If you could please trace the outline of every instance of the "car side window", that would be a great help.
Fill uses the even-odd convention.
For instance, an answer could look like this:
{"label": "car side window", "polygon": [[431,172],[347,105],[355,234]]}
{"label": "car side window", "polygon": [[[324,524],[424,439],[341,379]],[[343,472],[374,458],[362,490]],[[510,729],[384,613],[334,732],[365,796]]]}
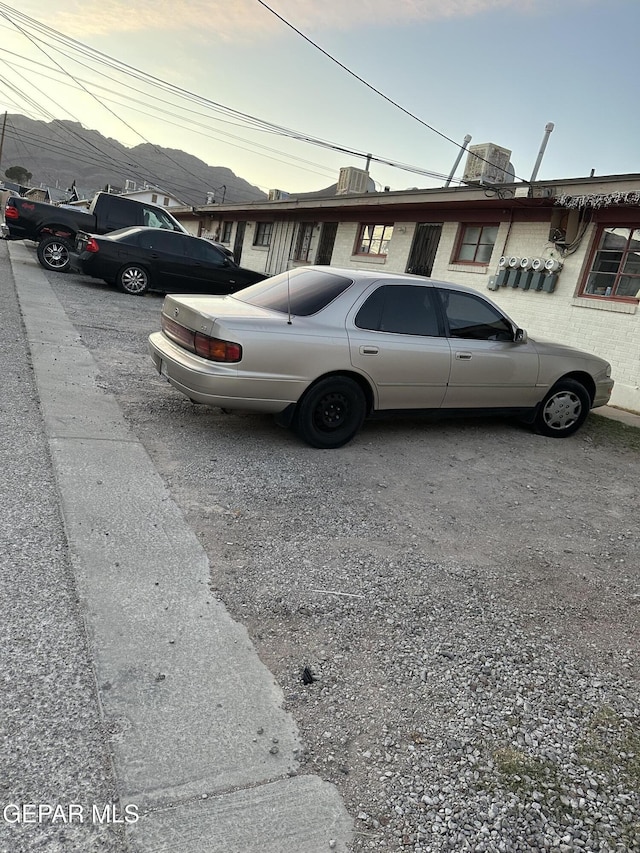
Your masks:
{"label": "car side window", "polygon": [[399,334],[426,336],[439,336],[440,331],[437,311],[430,288],[418,285],[383,285],[375,290],[368,298],[359,310],[355,319],[355,325],[360,328]]}
{"label": "car side window", "polygon": [[181,239],[181,235],[163,230],[157,229],[153,229],[143,233],[141,237],[141,245],[148,249],[173,255],[184,255],[183,241]]}
{"label": "car side window", "polygon": [[514,332],[510,322],[495,309],[481,298],[474,295],[452,290],[438,289],[447,320],[451,337],[456,338],[483,340],[512,341]]}
{"label": "car side window", "polygon": [[104,224],[108,231],[118,230],[136,224],[141,224],[139,219],[138,206],[130,201],[113,196],[108,196],[104,203]]}
{"label": "car side window", "polygon": [[215,266],[221,267],[226,265],[226,257],[224,253],[203,239],[197,238],[187,240],[187,254],[194,259],[206,262]]}

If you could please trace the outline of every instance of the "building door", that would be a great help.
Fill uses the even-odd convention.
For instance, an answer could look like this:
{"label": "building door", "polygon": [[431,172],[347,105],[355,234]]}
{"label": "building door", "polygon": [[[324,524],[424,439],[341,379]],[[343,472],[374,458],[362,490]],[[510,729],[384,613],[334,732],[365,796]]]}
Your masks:
{"label": "building door", "polygon": [[429,277],[431,274],[442,230],[442,224],[417,223],[406,272],[409,273]]}
{"label": "building door", "polygon": [[274,222],[269,249],[265,267],[265,273],[270,276],[275,275],[288,269],[290,261],[292,257],[295,226],[294,222]]}
{"label": "building door", "polygon": [[315,263],[318,265],[330,265],[338,226],[338,222],[323,222]]}
{"label": "building door", "polygon": [[235,261],[238,265],[240,265],[246,225],[246,221],[237,221],[236,230],[233,249],[233,253]]}

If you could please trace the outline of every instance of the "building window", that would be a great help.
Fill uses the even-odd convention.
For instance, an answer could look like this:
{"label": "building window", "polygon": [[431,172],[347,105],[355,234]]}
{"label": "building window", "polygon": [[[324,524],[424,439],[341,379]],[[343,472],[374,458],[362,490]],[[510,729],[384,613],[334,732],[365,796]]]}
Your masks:
{"label": "building window", "polygon": [[640,293],[640,228],[608,226],[602,228],[598,237],[597,248],[580,295],[594,296],[623,299],[637,298]]}
{"label": "building window", "polygon": [[273,227],[273,222],[261,222],[257,224],[253,245],[258,246],[269,246],[271,242]]}
{"label": "building window", "polygon": [[233,223],[230,221],[226,221],[222,223],[221,242],[226,244],[230,243]]}
{"label": "building window", "polygon": [[157,194],[152,194],[152,195],[151,199],[152,203],[157,203],[158,198]]}
{"label": "building window", "polygon": [[388,245],[392,237],[393,231],[393,225],[387,224],[382,225],[366,224],[361,223],[355,248],[355,254],[362,254],[380,256],[386,257],[388,253]]}
{"label": "building window", "polygon": [[303,223],[305,222],[299,224],[294,252],[294,260],[301,261],[308,261],[310,246],[314,228],[314,223]]}
{"label": "building window", "polygon": [[169,206],[170,201],[169,197],[164,197],[163,204],[165,206]]}
{"label": "building window", "polygon": [[467,224],[462,226],[453,259],[453,263],[476,264],[489,264],[498,233],[499,225],[479,225]]}

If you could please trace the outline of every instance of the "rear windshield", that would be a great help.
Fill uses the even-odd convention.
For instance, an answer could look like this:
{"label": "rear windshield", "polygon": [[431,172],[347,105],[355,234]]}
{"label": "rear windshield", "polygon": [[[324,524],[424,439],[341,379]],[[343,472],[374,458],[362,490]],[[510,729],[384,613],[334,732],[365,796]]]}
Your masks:
{"label": "rear windshield", "polygon": [[129,227],[116,230],[109,232],[106,236],[113,240],[129,242],[137,242],[134,240],[126,239],[131,237],[135,238],[140,232],[140,228],[136,226]]}
{"label": "rear windshield", "polygon": [[353,283],[353,279],[321,270],[299,269],[282,273],[264,280],[235,293],[234,298],[250,304],[288,314],[300,316],[308,316],[316,313],[325,307]]}

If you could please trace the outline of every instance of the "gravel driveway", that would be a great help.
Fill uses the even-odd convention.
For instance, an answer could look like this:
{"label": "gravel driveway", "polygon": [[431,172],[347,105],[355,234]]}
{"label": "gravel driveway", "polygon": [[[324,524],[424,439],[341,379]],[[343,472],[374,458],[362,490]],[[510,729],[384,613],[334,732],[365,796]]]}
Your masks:
{"label": "gravel driveway", "polygon": [[640,603],[640,431],[592,415],[578,434],[566,440],[545,439],[502,420],[429,422],[416,420],[371,422],[351,445],[336,451],[311,450],[266,417],[228,414],[192,405],[157,376],[146,353],[146,335],[158,328],[161,297],[134,298],[73,275],[49,275],[54,289],[100,368],[104,389],[113,393],[211,558],[211,584],[235,618],[245,623],[261,656],[278,679],[307,749],[299,771],[316,773],[337,785],[357,825],[353,851],[620,851],[640,851],[640,668],[638,664]]}

